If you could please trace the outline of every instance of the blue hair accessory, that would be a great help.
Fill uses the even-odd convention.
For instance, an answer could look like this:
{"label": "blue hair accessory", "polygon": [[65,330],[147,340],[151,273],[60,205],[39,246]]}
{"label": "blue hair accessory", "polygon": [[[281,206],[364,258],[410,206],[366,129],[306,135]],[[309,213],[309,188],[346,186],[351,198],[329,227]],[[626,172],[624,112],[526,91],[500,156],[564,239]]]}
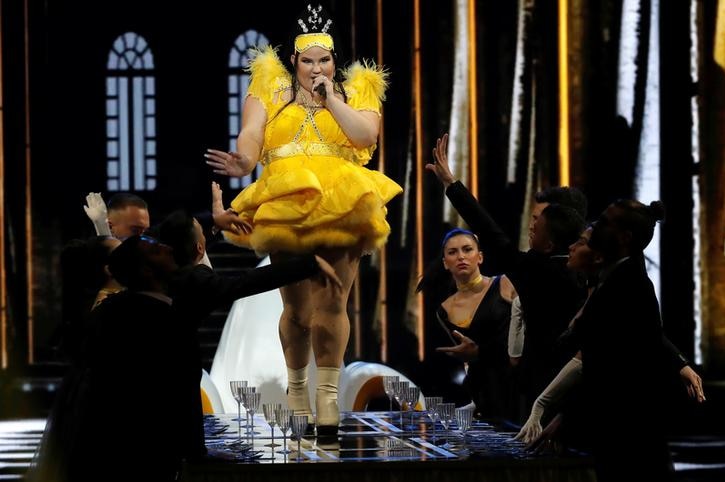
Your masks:
{"label": "blue hair accessory", "polygon": [[473,237],[478,244],[478,236],[474,233],[468,230],[461,228],[454,228],[447,232],[443,238],[441,245],[442,249],[449,239],[455,236],[462,235],[467,235]]}

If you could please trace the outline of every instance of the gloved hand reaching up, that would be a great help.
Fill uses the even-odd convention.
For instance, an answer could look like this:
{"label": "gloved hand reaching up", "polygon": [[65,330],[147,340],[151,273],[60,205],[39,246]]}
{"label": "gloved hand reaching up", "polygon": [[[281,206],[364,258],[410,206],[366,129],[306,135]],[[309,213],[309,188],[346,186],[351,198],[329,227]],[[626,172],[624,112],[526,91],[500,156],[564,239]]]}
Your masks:
{"label": "gloved hand reaching up", "polygon": [[91,192],[86,197],[86,203],[83,207],[86,214],[93,223],[97,236],[112,236],[107,217],[107,207],[100,193],[95,193]]}

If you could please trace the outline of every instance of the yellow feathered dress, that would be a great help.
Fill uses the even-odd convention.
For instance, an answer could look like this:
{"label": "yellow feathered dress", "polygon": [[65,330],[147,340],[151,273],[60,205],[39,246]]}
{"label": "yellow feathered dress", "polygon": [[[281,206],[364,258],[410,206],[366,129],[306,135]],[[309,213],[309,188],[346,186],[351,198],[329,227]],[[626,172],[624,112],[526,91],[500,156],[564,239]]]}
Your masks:
{"label": "yellow feathered dress", "polygon": [[[346,247],[359,246],[366,252],[384,244],[390,232],[390,227],[385,218],[387,202],[403,190],[399,185],[379,172],[365,168],[376,146],[355,148],[327,109],[311,110],[297,103],[288,104],[279,95],[291,86],[291,78],[272,47],[259,52],[250,63],[251,77],[248,94],[260,100],[268,115],[260,161],[265,166],[258,180],[244,189],[232,202],[231,208],[253,223],[253,232],[248,236],[225,233],[226,238],[233,243],[254,249],[258,254],[281,252],[308,253],[322,247]],[[385,73],[376,67],[355,63],[344,72],[344,86],[350,106],[357,110],[380,112],[386,86]]]}

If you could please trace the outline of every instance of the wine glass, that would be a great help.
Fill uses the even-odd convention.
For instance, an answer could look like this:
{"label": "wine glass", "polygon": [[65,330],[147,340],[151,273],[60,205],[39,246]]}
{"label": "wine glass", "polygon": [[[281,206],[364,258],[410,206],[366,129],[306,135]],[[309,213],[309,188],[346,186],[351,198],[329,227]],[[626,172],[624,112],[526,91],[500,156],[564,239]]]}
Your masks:
{"label": "wine glass", "polygon": [[278,427],[282,431],[283,435],[283,450],[277,452],[285,455],[292,453],[287,449],[286,432],[290,429],[291,423],[291,418],[295,412],[293,410],[281,408],[275,411],[275,417]]}
{"label": "wine glass", "polygon": [[428,417],[431,419],[433,427],[433,441],[436,442],[436,432],[437,428],[436,425],[436,421],[438,417],[438,412],[437,408],[439,404],[443,403],[443,397],[424,397]]}
{"label": "wine glass", "polygon": [[276,416],[277,411],[281,409],[281,403],[264,403],[262,406],[264,415],[266,420],[270,427],[271,431],[271,443],[264,445],[273,448],[280,445],[274,443],[274,425],[277,423]]}
{"label": "wine glass", "polygon": [[389,400],[389,411],[392,412],[392,401],[394,397],[394,386],[393,382],[400,382],[399,376],[383,376],[383,386],[385,393]]}
{"label": "wine glass", "polygon": [[395,390],[394,395],[396,400],[399,404],[400,410],[400,420],[401,430],[403,427],[403,415],[404,405],[408,394],[409,382],[407,381],[400,381],[394,385]]}
{"label": "wine glass", "polygon": [[246,395],[246,405],[247,411],[250,417],[251,422],[251,426],[250,430],[251,432],[252,446],[254,443],[254,434],[255,436],[254,427],[254,413],[258,410],[261,397],[261,393],[255,391],[255,392]]}
{"label": "wine glass", "polygon": [[242,404],[244,407],[246,412],[245,415],[246,420],[245,425],[247,429],[247,437],[249,434],[249,409],[247,403],[247,398],[249,394],[256,392],[256,387],[251,386],[241,387],[242,399]]}
{"label": "wine glass", "polygon": [[[438,405],[438,413],[441,424],[446,432],[449,428],[452,422],[455,408],[455,403],[442,403]],[[450,447],[446,438],[446,442],[441,446],[446,448]]]}
{"label": "wine glass", "polygon": [[243,380],[245,381],[230,381],[230,388],[233,396],[238,406],[238,415],[237,419],[238,423],[239,438],[241,442],[241,409],[243,398],[241,389],[247,387],[249,381]]}
{"label": "wine glass", "polygon": [[301,453],[301,439],[305,432],[308,423],[308,419],[306,415],[292,415],[291,420],[291,424],[292,432],[293,436],[297,439],[297,461],[300,461]]}
{"label": "wine glass", "polygon": [[466,431],[471,427],[473,415],[473,408],[469,407],[455,408],[455,417],[457,421],[458,427],[460,431],[463,438],[464,449],[465,448],[466,442]]}
{"label": "wine glass", "polygon": [[420,396],[420,388],[414,385],[408,387],[408,393],[406,399],[408,403],[408,406],[411,412],[411,419],[410,426],[414,428],[414,421],[415,407],[417,403]]}

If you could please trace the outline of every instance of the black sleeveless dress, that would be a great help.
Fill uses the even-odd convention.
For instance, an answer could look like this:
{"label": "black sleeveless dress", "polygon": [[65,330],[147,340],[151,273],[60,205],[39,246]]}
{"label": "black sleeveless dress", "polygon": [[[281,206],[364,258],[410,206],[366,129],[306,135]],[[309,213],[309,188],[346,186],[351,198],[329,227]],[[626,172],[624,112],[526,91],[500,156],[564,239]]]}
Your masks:
{"label": "black sleeveless dress", "polygon": [[468,371],[464,384],[469,394],[476,405],[476,413],[481,418],[510,418],[514,408],[512,399],[511,370],[507,349],[508,334],[511,306],[501,295],[500,286],[500,277],[495,277],[475,312],[470,325],[466,328],[462,328],[450,322],[448,315],[441,304],[436,313],[440,321],[450,330],[457,330],[477,343],[479,350],[479,359],[469,363]]}

